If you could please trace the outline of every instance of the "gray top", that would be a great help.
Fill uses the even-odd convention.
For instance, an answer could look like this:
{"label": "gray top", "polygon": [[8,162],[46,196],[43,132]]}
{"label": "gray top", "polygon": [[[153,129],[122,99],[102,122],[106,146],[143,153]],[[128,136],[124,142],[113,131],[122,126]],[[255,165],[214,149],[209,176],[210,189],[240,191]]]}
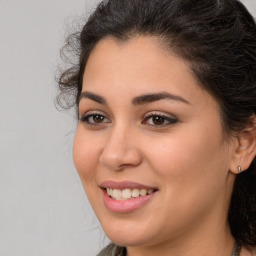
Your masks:
{"label": "gray top", "polygon": [[120,247],[112,243],[110,244],[103,249],[97,256],[126,256],[126,251],[125,247]]}

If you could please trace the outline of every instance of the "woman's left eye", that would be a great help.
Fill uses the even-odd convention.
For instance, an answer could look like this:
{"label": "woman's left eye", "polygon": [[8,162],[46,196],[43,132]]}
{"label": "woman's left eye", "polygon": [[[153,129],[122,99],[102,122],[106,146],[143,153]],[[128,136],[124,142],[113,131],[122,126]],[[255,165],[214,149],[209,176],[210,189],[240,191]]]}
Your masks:
{"label": "woman's left eye", "polygon": [[146,124],[148,124],[153,126],[160,127],[171,125],[177,123],[177,119],[162,115],[157,115],[153,114],[155,115],[150,115],[146,117],[144,121],[141,123]]}

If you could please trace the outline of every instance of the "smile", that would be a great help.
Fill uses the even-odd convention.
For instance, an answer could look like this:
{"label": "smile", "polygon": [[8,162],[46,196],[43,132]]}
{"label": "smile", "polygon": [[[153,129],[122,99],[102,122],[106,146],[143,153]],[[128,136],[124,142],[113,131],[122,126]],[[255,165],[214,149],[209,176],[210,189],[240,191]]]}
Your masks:
{"label": "smile", "polygon": [[113,198],[113,199],[122,201],[125,200],[129,200],[133,198],[137,198],[143,196],[150,195],[155,191],[152,189],[140,189],[136,188],[130,189],[131,188],[121,189],[106,188],[107,194]]}
{"label": "smile", "polygon": [[130,181],[124,181],[120,182],[112,181],[106,181],[102,183],[101,182],[100,187],[103,193],[103,199],[104,203],[108,210],[112,212],[121,213],[129,213],[133,212],[138,209],[143,207],[150,202],[159,190],[158,188],[149,186]]}

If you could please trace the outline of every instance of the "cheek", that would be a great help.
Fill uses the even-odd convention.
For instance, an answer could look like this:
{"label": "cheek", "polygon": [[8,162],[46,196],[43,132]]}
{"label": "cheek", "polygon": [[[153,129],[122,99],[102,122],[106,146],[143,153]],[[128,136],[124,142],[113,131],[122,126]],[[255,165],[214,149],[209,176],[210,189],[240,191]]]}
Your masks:
{"label": "cheek", "polygon": [[[154,151],[147,146],[147,153],[151,168],[157,178],[156,180],[160,180],[162,191],[162,201],[166,202],[165,206],[166,219],[171,214],[175,220],[182,220],[185,226],[191,223],[198,223],[199,219],[216,206],[217,208],[225,204],[223,195],[226,189],[226,176],[228,171],[227,158],[227,152],[221,148],[222,142],[222,138],[221,133],[215,132],[213,133],[208,129],[200,131],[198,127],[194,129],[190,128],[190,132],[175,133],[175,136],[171,136],[167,139],[165,139],[149,143],[154,146]],[[170,223],[170,229],[179,229],[180,221]]]}
{"label": "cheek", "polygon": [[[204,126],[199,123],[188,126],[185,125],[176,130],[173,134],[168,135],[157,141],[152,142],[153,148],[147,147],[148,153],[150,155],[149,159],[155,159],[155,168],[158,169],[163,176],[173,175],[177,174],[178,175],[183,174],[190,175],[190,173],[194,175],[203,171],[211,171],[212,167],[222,165],[227,159],[227,153],[223,148],[223,138],[221,128],[222,127],[210,125]],[[174,171],[167,171],[172,170]]]}
{"label": "cheek", "polygon": [[172,193],[179,194],[180,199],[184,194],[184,199],[189,200],[188,193],[192,198],[196,196],[202,197],[210,193],[216,193],[225,187],[225,181],[228,170],[228,161],[227,152],[222,148],[223,140],[221,130],[221,128],[215,125],[215,129],[210,127],[205,127],[201,125],[192,125],[186,131],[181,128],[172,135],[170,135],[168,139],[164,138],[156,143],[154,141],[154,150],[147,148],[151,166],[155,172],[163,181],[164,189]]}
{"label": "cheek", "polygon": [[100,136],[93,136],[88,132],[84,132],[82,124],[77,130],[74,141],[73,148],[73,160],[77,171],[79,175],[85,192],[90,203],[96,214],[100,212],[101,208],[99,208],[99,199],[101,196],[101,192],[98,188],[97,179],[98,171],[97,171],[99,163],[99,157],[101,153],[101,148],[102,143],[99,139]]}
{"label": "cheek", "polygon": [[78,127],[77,130],[74,141],[73,148],[73,160],[77,171],[84,185],[85,180],[87,183],[89,182],[94,178],[95,174],[95,170],[98,162],[99,150],[99,145],[96,140],[92,141],[89,136],[85,133],[83,131],[81,127]]}

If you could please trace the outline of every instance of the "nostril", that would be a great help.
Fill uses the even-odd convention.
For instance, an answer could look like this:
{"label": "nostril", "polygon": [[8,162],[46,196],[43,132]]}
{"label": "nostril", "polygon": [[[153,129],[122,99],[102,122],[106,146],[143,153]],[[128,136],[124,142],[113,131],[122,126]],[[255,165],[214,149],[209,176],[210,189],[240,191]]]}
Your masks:
{"label": "nostril", "polygon": [[120,171],[126,168],[131,168],[129,167],[137,166],[142,162],[142,158],[138,151],[136,149],[130,148],[116,149],[115,151],[109,147],[108,148],[106,147],[102,153],[99,159],[99,161],[102,165],[111,170],[116,171]]}

